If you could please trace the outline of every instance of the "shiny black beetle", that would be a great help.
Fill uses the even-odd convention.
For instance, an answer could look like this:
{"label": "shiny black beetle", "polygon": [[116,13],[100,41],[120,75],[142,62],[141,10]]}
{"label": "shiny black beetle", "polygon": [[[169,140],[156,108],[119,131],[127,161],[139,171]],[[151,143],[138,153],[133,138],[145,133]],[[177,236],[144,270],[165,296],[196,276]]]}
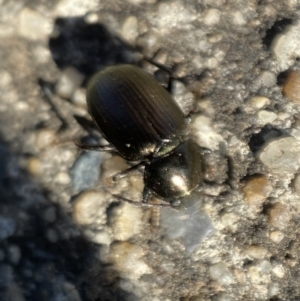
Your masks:
{"label": "shiny black beetle", "polygon": [[152,75],[137,67],[130,65],[117,65],[105,68],[96,74],[90,82],[87,91],[87,100],[88,110],[93,120],[109,144],[105,146],[97,145],[79,145],[82,149],[102,151],[116,150],[125,160],[141,162],[123,172],[115,175],[114,180],[124,177],[141,166],[145,166],[144,173],[144,190],[142,203],[132,201],[119,196],[114,197],[128,202],[145,206],[157,206],[147,203],[152,194],[168,202],[157,205],[161,206],[176,206],[180,204],[180,198],[188,194],[201,184],[203,180],[203,149],[193,140],[182,141],[181,135],[187,123],[185,115],[169,93]]}

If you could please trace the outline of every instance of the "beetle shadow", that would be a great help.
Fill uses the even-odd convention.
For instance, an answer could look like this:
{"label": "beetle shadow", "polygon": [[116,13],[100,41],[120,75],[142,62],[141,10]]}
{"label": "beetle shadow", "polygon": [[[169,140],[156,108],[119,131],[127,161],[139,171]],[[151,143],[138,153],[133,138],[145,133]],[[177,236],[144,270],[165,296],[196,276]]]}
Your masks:
{"label": "beetle shadow", "polygon": [[108,65],[126,63],[133,63],[132,58],[134,53],[138,53],[136,49],[108,30],[104,25],[99,23],[95,24],[90,24],[86,23],[84,17],[75,17],[71,18],[58,18],[55,22],[55,36],[53,35],[49,40],[49,47],[54,61],[60,69],[71,66],[77,69],[77,70],[88,78],[100,69]]}
{"label": "beetle shadow", "polygon": [[13,152],[7,143],[2,140],[0,127],[0,254],[0,300],[51,300],[63,297],[72,300],[125,300],[135,297],[120,289],[117,284],[120,276],[112,267],[99,261],[99,246],[87,240],[65,210],[51,201],[51,193],[44,188],[39,181],[26,171],[21,163],[26,158],[26,154]]}

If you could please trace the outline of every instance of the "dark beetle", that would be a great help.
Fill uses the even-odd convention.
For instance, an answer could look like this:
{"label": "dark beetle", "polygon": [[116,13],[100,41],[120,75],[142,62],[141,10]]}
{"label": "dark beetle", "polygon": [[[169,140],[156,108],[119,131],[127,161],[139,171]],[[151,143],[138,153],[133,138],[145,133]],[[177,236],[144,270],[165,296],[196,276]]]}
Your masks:
{"label": "dark beetle", "polygon": [[[87,90],[87,104],[90,115],[104,137],[109,142],[109,146],[91,145],[79,145],[82,149],[103,151],[116,150],[125,160],[141,162],[122,173],[117,174],[114,179],[121,178],[144,165],[144,183],[143,202],[135,204],[154,206],[147,203],[149,198],[153,194],[166,201],[173,206],[180,204],[178,199],[188,194],[202,183],[203,177],[203,149],[191,139],[183,141],[181,135],[187,123],[185,115],[169,93],[152,75],[137,67],[130,65],[118,65],[104,68],[92,78]],[[136,203],[119,196],[115,197],[132,203]]]}

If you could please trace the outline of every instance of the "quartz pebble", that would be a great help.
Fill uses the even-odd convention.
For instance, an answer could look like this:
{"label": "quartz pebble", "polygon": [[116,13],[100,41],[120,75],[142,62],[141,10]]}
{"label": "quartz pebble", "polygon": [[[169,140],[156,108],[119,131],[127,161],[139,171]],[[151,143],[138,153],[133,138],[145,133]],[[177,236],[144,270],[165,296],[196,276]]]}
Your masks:
{"label": "quartz pebble", "polygon": [[253,107],[257,109],[261,109],[270,104],[270,99],[266,97],[262,96],[255,96],[250,99],[250,103]]}
{"label": "quartz pebble", "polygon": [[143,216],[143,212],[142,208],[128,204],[129,203],[123,203],[113,211],[111,219],[113,226],[114,238],[117,240],[125,241],[129,239],[133,236],[139,233],[143,228],[143,222],[142,218]]}
{"label": "quartz pebble", "polygon": [[43,149],[58,141],[58,137],[55,131],[51,129],[42,129],[38,131],[36,135],[36,144],[38,148]]}
{"label": "quartz pebble", "polygon": [[225,285],[226,286],[232,284],[234,280],[232,275],[225,263],[221,262],[214,265],[209,268],[209,272],[212,279],[218,281],[221,285]]}
{"label": "quartz pebble", "polygon": [[139,34],[138,29],[138,21],[136,17],[134,16],[130,16],[126,18],[124,22],[121,30],[121,34],[124,39],[132,43],[134,43]]}
{"label": "quartz pebble", "polygon": [[261,246],[255,245],[250,245],[246,250],[246,254],[251,257],[255,259],[262,259],[266,256],[268,252],[267,249]]}
{"label": "quartz pebble", "polygon": [[292,25],[288,26],[284,32],[276,37],[271,45],[271,49],[281,71],[287,70],[294,62],[295,58],[300,57],[300,40],[299,36],[300,28],[300,21]]}
{"label": "quartz pebble", "polygon": [[151,273],[151,269],[149,267],[141,258],[145,255],[143,249],[139,246],[135,244],[127,242],[117,242],[112,245],[110,250],[108,259],[114,263],[119,271],[123,277],[136,279],[140,278],[143,274],[147,273]]}
{"label": "quartz pebble", "polygon": [[184,238],[184,243],[186,250],[186,254],[189,255],[195,250],[199,247],[204,238],[214,233],[215,229],[212,224],[211,219],[205,213],[200,211],[199,208],[201,203],[197,202],[196,203],[184,209],[178,211],[173,209],[167,208],[161,208],[161,227],[165,229],[168,237],[172,240],[180,237]]}
{"label": "quartz pebble", "polygon": [[91,225],[102,225],[106,224],[107,220],[106,211],[106,206],[102,203],[105,196],[102,192],[89,191],[81,194],[74,200],[73,213],[73,217],[75,221],[78,225],[84,226]]}
{"label": "quartz pebble", "polygon": [[256,207],[260,207],[269,195],[272,189],[271,183],[269,182],[268,178],[264,175],[255,175],[246,180],[244,187],[242,189],[247,203]]}
{"label": "quartz pebble", "polygon": [[282,265],[278,265],[274,267],[273,266],[272,272],[275,276],[279,278],[283,278],[285,273],[284,267]]}
{"label": "quartz pebble", "polygon": [[264,124],[272,123],[277,118],[277,114],[271,111],[265,110],[260,110],[257,115],[260,121]]}
{"label": "quartz pebble", "polygon": [[289,210],[286,207],[286,206],[281,203],[277,203],[273,205],[273,207],[268,211],[269,221],[270,225],[277,228],[281,229],[285,229],[288,225],[289,222],[291,218],[291,214]]}
{"label": "quartz pebble", "polygon": [[262,148],[258,155],[258,157],[263,164],[270,168],[273,172],[278,173],[295,173],[299,169],[300,165],[300,143],[295,138],[291,137],[281,137],[266,143]]}
{"label": "quartz pebble", "polygon": [[52,25],[49,19],[48,19],[43,15],[39,12],[35,10],[33,10],[27,7],[24,7],[20,13],[19,18],[19,31],[20,35],[27,39],[34,40],[43,39],[47,38],[51,31]]}
{"label": "quartz pebble", "polygon": [[84,75],[79,72],[78,70],[73,67],[68,67],[63,70],[61,75],[56,85],[56,93],[62,97],[68,99],[70,99],[73,95],[76,90],[80,87],[84,79]]}
{"label": "quartz pebble", "polygon": [[34,176],[41,176],[43,173],[43,168],[42,163],[39,159],[35,157],[32,157],[27,160],[27,168],[30,174]]}
{"label": "quartz pebble", "polygon": [[283,233],[280,231],[271,231],[270,234],[270,238],[273,242],[278,243],[280,243],[284,237],[284,233]]}
{"label": "quartz pebble", "polygon": [[210,26],[210,25],[214,25],[220,22],[220,17],[221,13],[218,9],[210,8],[212,9],[208,9],[205,13],[204,19],[203,20],[204,24]]}
{"label": "quartz pebble", "polygon": [[220,143],[224,142],[225,143],[223,138],[222,137],[222,136],[215,132],[213,128],[211,123],[211,119],[203,115],[198,115],[193,121],[193,127],[196,129],[202,129],[198,131],[197,135],[198,133],[199,142],[202,146],[212,150],[216,150],[220,148],[219,147]]}

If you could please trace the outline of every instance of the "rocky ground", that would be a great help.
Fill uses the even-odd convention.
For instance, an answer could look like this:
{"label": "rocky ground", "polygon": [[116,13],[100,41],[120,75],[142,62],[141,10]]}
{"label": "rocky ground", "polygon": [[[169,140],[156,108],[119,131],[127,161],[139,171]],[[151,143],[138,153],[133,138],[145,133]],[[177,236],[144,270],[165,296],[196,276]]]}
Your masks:
{"label": "rocky ground", "polygon": [[[299,0],[275,1],[176,0],[172,1],[146,0],[52,0],[0,0],[0,292],[1,300],[85,301],[120,300],[159,301],[300,300],[299,276],[300,272],[299,243],[300,227],[300,96],[300,4]],[[77,123],[73,115],[88,118],[85,101],[86,84],[93,73],[107,65],[122,63],[137,64],[154,75],[165,84],[169,75],[144,61],[146,56],[170,68],[176,77],[172,93],[186,114],[195,105],[198,110],[185,134],[212,151],[205,155],[205,185],[185,199],[186,207],[179,211],[168,208],[159,211],[140,208],[115,199],[111,194],[118,194],[136,201],[140,200],[144,183],[140,173],[114,183],[111,179],[112,174],[127,168],[129,164],[115,154],[82,152],[74,145],[74,141],[89,134]],[[104,142],[97,133],[90,133],[87,139]]]}

